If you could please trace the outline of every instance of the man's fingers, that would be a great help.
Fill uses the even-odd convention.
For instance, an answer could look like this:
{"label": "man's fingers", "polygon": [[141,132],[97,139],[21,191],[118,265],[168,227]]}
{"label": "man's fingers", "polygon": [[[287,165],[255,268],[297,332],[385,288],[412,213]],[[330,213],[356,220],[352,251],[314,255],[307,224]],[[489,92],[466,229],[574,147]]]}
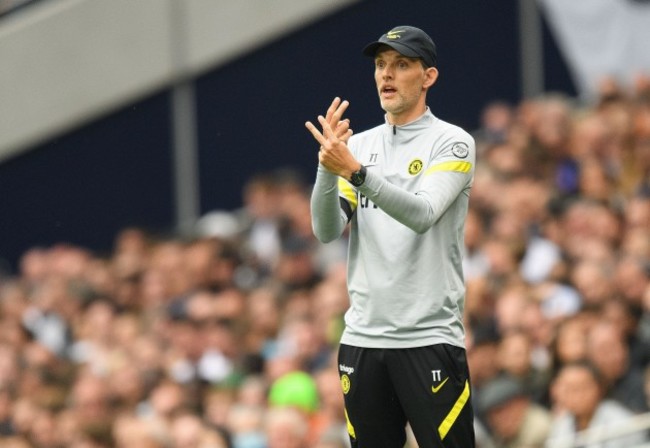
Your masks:
{"label": "man's fingers", "polygon": [[344,135],[345,136],[349,129],[350,121],[347,119],[344,120],[339,122],[336,129],[335,133],[336,137],[341,139]]}
{"label": "man's fingers", "polygon": [[[325,144],[326,139],[323,135],[317,128],[317,127],[309,121],[305,123],[306,128],[310,131],[312,135],[321,146]],[[323,117],[319,117],[319,119],[321,118]]]}
{"label": "man's fingers", "polygon": [[347,142],[353,131],[349,130],[350,123],[349,119],[341,119],[343,114],[349,105],[349,101],[343,101],[337,96],[332,102],[327,111],[325,117],[318,115],[318,121],[322,128],[322,132],[310,121],[306,122],[305,125],[317,142],[322,146],[327,146],[326,143],[335,144],[341,141]]}
{"label": "man's fingers", "polygon": [[318,116],[318,120],[321,125],[323,130],[322,134],[325,138],[325,140],[329,139],[333,136],[336,140],[336,135],[332,128],[332,127],[323,116]]}
{"label": "man's fingers", "polygon": [[334,117],[337,121],[341,120],[342,117],[345,111],[348,107],[350,103],[346,100],[340,103],[336,109],[334,113]]}
{"label": "man's fingers", "polygon": [[338,123],[336,129],[336,134],[344,133],[348,129],[350,124],[349,120],[345,119],[347,120],[343,120]]}
{"label": "man's fingers", "polygon": [[325,120],[330,124],[333,129],[337,129],[338,123],[341,119],[345,111],[349,105],[349,101],[341,101],[340,97],[335,97],[327,110],[325,116]]}
{"label": "man's fingers", "polygon": [[349,103],[347,100],[339,103],[336,109],[332,115],[332,117],[328,122],[332,126],[335,130],[343,115],[343,114],[349,105]]}
{"label": "man's fingers", "polygon": [[335,97],[328,109],[327,108],[326,116],[325,116],[327,121],[330,122],[334,113],[338,108],[340,104],[340,100],[341,101],[339,97]]}

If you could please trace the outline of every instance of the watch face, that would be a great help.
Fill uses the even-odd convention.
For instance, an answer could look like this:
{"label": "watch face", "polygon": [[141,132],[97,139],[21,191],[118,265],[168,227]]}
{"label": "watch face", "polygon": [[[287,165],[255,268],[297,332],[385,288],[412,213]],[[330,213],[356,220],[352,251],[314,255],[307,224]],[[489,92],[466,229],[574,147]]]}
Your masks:
{"label": "watch face", "polygon": [[358,186],[362,185],[365,180],[365,173],[362,171],[358,171],[351,174],[351,182],[354,186]]}

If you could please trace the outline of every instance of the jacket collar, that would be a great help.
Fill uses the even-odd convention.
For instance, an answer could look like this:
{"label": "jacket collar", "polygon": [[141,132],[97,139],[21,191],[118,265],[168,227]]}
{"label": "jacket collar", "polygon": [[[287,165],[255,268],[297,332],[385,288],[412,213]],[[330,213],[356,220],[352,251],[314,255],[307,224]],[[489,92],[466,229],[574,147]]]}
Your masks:
{"label": "jacket collar", "polygon": [[421,116],[410,122],[402,125],[393,125],[388,122],[387,114],[385,117],[385,124],[390,128],[391,132],[400,131],[413,131],[418,130],[429,127],[433,124],[436,118],[432,113],[429,107],[427,105],[425,112]]}

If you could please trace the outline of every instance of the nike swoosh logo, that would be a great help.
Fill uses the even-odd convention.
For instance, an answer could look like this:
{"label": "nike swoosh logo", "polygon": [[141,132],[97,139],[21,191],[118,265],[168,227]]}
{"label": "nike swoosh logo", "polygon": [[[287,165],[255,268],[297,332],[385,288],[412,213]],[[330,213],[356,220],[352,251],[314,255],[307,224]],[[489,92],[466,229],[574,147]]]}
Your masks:
{"label": "nike swoosh logo", "polygon": [[449,377],[445,378],[438,386],[432,386],[432,388],[431,389],[434,394],[436,393],[442,388],[449,378]]}

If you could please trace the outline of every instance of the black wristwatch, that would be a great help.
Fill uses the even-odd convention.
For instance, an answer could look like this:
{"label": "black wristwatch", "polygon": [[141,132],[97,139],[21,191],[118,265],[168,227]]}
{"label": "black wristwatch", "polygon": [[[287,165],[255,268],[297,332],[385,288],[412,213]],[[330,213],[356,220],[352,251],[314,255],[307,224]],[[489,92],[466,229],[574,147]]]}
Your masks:
{"label": "black wristwatch", "polygon": [[367,171],[366,167],[362,165],[361,166],[359,170],[352,173],[351,176],[350,181],[353,186],[357,187],[361,186],[365,182]]}

